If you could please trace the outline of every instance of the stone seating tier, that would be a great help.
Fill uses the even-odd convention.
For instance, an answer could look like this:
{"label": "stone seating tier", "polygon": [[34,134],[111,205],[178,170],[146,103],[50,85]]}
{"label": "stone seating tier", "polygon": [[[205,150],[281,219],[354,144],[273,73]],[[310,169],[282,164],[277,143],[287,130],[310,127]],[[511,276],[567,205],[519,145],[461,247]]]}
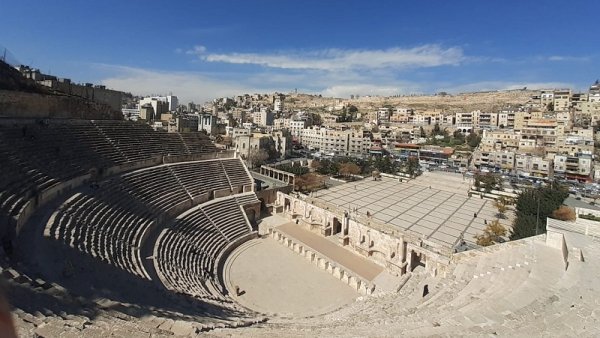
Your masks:
{"label": "stone seating tier", "polygon": [[196,296],[211,295],[219,299],[222,295],[212,290],[221,288],[212,286],[217,284],[215,266],[217,259],[229,243],[250,233],[251,229],[237,200],[236,194],[204,203],[180,215],[170,228],[163,230],[156,243],[154,251],[155,261],[155,267],[165,287],[171,290]]}
{"label": "stone seating tier", "polygon": [[[0,220],[4,217],[18,219],[27,202],[41,192],[60,182],[64,182],[89,173],[93,169],[108,168],[152,159],[157,156],[213,153],[216,149],[205,134],[196,133],[183,137],[177,133],[156,132],[147,125],[125,121],[63,120],[57,121],[53,120],[47,123],[0,124],[0,161],[6,171],[0,182]],[[0,229],[2,237],[8,235],[10,229]]]}

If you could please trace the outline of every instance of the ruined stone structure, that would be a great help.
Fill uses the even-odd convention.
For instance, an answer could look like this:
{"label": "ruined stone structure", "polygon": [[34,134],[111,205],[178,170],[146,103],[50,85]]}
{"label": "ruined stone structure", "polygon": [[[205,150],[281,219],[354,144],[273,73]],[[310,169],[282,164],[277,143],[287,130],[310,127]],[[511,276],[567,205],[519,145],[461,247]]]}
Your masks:
{"label": "ruined stone structure", "polygon": [[383,228],[381,224],[369,223],[364,223],[346,211],[338,210],[332,206],[322,207],[314,205],[307,201],[287,194],[278,193],[277,211],[292,218],[298,224],[325,237],[334,236],[339,244],[375,262],[397,275],[402,275],[413,270],[417,265],[423,265],[426,271],[434,276],[440,273],[444,274],[449,263],[450,256],[449,251],[438,244],[427,241],[412,235],[404,234],[393,228]]}

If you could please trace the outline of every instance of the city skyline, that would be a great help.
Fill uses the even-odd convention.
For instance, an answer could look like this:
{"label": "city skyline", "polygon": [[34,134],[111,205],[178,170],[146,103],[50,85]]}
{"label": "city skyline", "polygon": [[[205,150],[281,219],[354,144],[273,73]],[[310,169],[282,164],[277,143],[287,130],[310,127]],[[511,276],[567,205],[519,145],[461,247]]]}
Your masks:
{"label": "city skyline", "polygon": [[[101,6],[69,1],[52,2],[0,0],[0,7],[19,14],[5,18],[0,23],[0,44],[7,48],[17,62],[37,68],[44,72],[82,82],[92,82],[141,95],[174,93],[184,102],[191,101],[201,102],[215,97],[229,96],[246,92],[297,91],[347,98],[352,94],[365,95],[386,95],[507,89],[567,87],[584,91],[599,75],[590,72],[600,56],[594,33],[594,14],[600,5],[589,1],[575,2],[569,7],[553,1],[536,4],[513,1],[492,3],[464,1],[450,3],[434,1],[415,3],[375,2],[304,2],[300,3],[267,1],[202,3],[178,2],[176,7],[167,2],[128,2],[104,1]],[[558,24],[576,18],[576,25]]]}

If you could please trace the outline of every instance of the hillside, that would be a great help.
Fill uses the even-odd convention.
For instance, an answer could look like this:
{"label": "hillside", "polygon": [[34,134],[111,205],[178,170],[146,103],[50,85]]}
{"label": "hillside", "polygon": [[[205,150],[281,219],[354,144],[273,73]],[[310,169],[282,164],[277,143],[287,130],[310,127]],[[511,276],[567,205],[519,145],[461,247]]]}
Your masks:
{"label": "hillside", "polygon": [[94,119],[122,119],[122,114],[111,109],[108,105],[102,104],[76,96],[69,95],[51,90],[30,80],[23,77],[20,72],[1,60],[0,63],[0,117],[39,118],[61,118]]}
{"label": "hillside", "polygon": [[534,90],[512,90],[510,91],[495,91],[485,92],[463,93],[452,95],[430,95],[408,96],[384,97],[361,97],[357,99],[346,99],[319,97],[318,95],[298,94],[291,94],[287,96],[285,101],[286,107],[291,109],[322,110],[342,104],[353,105],[362,111],[368,111],[387,106],[396,107],[404,107],[422,110],[430,110],[465,111],[478,110],[491,111],[499,109],[509,105],[513,105],[524,104],[533,95],[538,93]]}
{"label": "hillside", "polygon": [[49,91],[47,89],[31,80],[24,78],[19,71],[15,69],[8,64],[0,60],[0,90],[16,91],[34,93],[46,93]]}

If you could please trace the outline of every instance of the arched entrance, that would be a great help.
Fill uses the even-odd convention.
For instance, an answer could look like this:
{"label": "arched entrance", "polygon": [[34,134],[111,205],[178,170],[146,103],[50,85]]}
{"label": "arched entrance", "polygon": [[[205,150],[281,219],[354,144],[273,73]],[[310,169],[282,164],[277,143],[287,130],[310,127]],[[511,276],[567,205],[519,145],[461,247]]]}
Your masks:
{"label": "arched entrance", "polygon": [[342,225],[340,221],[339,221],[337,217],[334,217],[333,219],[332,234],[335,235],[341,232],[342,230]]}
{"label": "arched entrance", "polygon": [[268,215],[269,213],[269,211],[263,198],[259,198],[260,204],[260,211],[261,217],[264,217]]}
{"label": "arched entrance", "polygon": [[411,250],[409,255],[410,259],[410,260],[409,264],[410,268],[411,273],[416,267],[420,266],[425,267],[426,257],[421,253]]}
{"label": "arched entrance", "polygon": [[245,210],[245,212],[249,221],[253,231],[257,231],[258,229],[258,227],[256,219],[256,212],[253,208],[249,208]]}

